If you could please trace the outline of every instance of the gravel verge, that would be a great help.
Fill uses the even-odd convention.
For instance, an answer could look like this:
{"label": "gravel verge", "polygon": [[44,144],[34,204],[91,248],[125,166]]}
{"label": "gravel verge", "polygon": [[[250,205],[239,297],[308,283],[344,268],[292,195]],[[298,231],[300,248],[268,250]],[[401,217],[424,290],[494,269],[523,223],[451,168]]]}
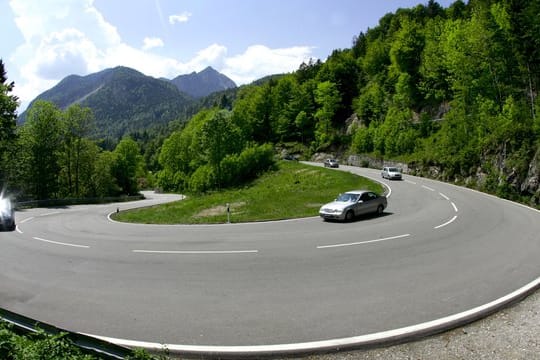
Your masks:
{"label": "gravel verge", "polygon": [[344,359],[367,360],[381,359],[390,360],[425,360],[429,359],[448,360],[488,359],[493,360],[540,360],[540,290],[538,290],[520,302],[473,323],[436,335],[416,341],[382,348],[342,352],[322,355],[314,355],[303,357],[303,359],[322,360],[340,360]]}

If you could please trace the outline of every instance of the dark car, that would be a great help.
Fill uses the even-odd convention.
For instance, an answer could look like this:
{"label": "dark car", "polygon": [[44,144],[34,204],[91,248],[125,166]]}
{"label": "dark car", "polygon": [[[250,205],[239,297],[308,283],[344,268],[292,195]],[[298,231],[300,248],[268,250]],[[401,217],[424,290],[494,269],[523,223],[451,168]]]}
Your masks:
{"label": "dark car", "polygon": [[298,161],[298,157],[297,155],[287,154],[282,158],[285,160],[294,161]]}
{"label": "dark car", "polygon": [[12,204],[10,200],[6,198],[0,198],[0,228],[3,230],[13,231],[16,227],[15,220],[14,209]]}
{"label": "dark car", "polygon": [[324,162],[324,166],[327,167],[334,168],[338,168],[339,166],[339,164],[337,160],[335,159],[326,159]]}

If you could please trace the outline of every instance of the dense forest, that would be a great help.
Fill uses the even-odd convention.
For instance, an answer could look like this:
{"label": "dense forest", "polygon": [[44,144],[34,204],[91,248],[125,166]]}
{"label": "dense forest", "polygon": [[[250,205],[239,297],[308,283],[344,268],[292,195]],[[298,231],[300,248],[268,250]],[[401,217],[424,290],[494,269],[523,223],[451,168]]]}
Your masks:
{"label": "dense forest", "polygon": [[335,50],[325,61],[315,60],[303,64],[293,73],[270,77],[247,86],[201,100],[199,112],[188,121],[180,119],[167,125],[138,131],[120,140],[112,151],[103,151],[90,136],[93,115],[77,105],[62,112],[50,104],[37,102],[29,111],[27,123],[17,130],[12,123],[12,86],[2,70],[0,149],[2,179],[30,197],[101,196],[111,193],[131,193],[146,185],[157,186],[169,191],[198,192],[241,184],[272,167],[275,153],[286,151],[310,160],[317,153],[333,154],[345,161],[359,157],[404,164],[409,172],[463,184],[504,197],[539,204],[540,138],[539,102],[537,92],[540,76],[540,1],[508,0],[458,0],[446,9],[434,1],[385,15],[376,27],[354,36],[351,48]]}

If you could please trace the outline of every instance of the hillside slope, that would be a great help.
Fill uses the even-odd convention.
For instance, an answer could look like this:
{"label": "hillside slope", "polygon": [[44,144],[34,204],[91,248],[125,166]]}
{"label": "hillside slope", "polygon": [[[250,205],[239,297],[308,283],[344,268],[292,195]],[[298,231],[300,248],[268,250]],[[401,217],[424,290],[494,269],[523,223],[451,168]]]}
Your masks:
{"label": "hillside slope", "polygon": [[[95,136],[119,138],[129,131],[145,128],[158,124],[165,124],[179,117],[193,101],[168,81],[147,76],[135,70],[125,67],[118,67],[85,76],[70,75],[61,81],[57,85],[43,93],[30,103],[29,109],[36,100],[44,100],[52,102],[62,109],[78,103],[93,110],[96,120]],[[18,119],[18,124],[24,123],[28,112],[23,112]]]}

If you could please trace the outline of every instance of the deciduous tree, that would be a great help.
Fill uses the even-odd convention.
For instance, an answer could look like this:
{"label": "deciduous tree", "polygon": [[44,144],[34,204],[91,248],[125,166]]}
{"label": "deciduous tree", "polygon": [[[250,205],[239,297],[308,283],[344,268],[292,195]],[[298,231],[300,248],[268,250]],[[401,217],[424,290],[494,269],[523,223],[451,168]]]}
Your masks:
{"label": "deciduous tree", "polygon": [[137,177],[143,165],[139,147],[137,143],[132,138],[124,138],[119,143],[114,151],[115,159],[113,170],[117,183],[123,194],[130,195],[135,195],[138,191]]}
{"label": "deciduous tree", "polygon": [[61,120],[62,115],[60,110],[56,106],[49,102],[39,100],[34,103],[29,112],[26,122],[22,128],[20,133],[21,137],[21,160],[23,168],[23,179],[26,186],[27,194],[39,199],[48,199],[56,196],[59,189],[59,183],[58,179],[60,170],[59,159],[62,143],[61,144],[62,126]]}

